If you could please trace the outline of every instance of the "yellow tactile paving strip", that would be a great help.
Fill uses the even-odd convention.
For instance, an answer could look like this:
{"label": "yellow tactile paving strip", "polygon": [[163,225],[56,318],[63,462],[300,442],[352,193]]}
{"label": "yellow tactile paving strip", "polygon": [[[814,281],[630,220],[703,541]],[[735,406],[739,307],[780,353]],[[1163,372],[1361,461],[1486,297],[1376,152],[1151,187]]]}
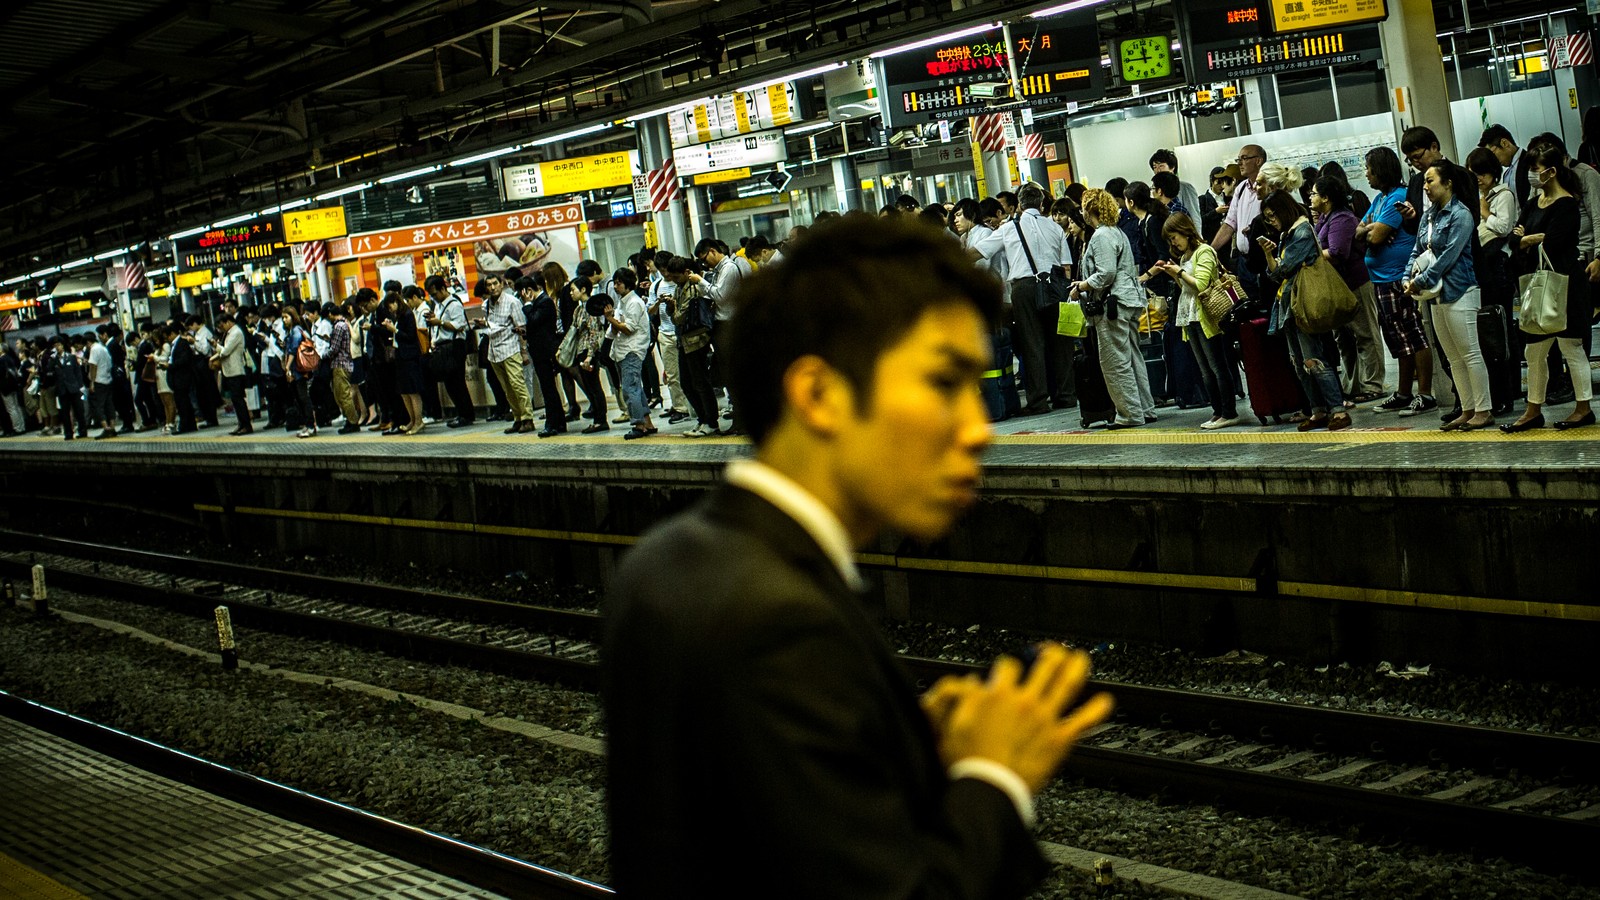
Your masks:
{"label": "yellow tactile paving strip", "polygon": [[0,852],[0,900],[87,900],[87,895],[71,889]]}

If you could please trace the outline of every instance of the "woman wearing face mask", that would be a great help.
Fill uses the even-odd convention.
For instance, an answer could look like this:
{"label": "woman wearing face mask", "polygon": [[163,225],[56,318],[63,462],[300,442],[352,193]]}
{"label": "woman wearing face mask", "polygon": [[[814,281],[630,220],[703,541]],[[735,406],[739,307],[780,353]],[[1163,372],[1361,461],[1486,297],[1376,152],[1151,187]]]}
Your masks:
{"label": "woman wearing face mask", "polygon": [[[1469,201],[1475,199],[1476,184],[1455,185],[1456,169],[1445,162],[1436,162],[1424,171],[1424,189],[1430,202],[1420,222],[1405,285],[1406,292],[1414,296],[1437,290],[1437,295],[1423,302],[1435,302],[1434,321],[1440,345],[1448,357],[1462,413],[1457,418],[1443,424],[1442,430],[1472,430],[1494,424],[1487,369],[1478,341],[1477,318],[1481,303],[1471,249],[1475,228],[1472,215],[1455,192],[1460,187]],[[1431,251],[1433,260],[1425,266],[1418,266],[1425,252]]]}
{"label": "woman wearing face mask", "polygon": [[1560,148],[1547,146],[1525,151],[1532,154],[1531,180],[1539,186],[1539,197],[1524,207],[1522,222],[1511,233],[1518,274],[1528,274],[1539,268],[1541,249],[1556,269],[1569,276],[1565,330],[1553,335],[1524,333],[1528,392],[1526,410],[1516,422],[1502,426],[1502,431],[1513,433],[1541,427],[1546,423],[1542,411],[1548,383],[1550,342],[1554,340],[1567,363],[1577,404],[1569,417],[1553,424],[1559,430],[1595,425],[1596,419],[1591,407],[1592,387],[1590,367],[1582,346],[1583,332],[1589,328],[1588,284],[1578,246],[1581,215],[1577,196],[1580,192],[1577,175],[1567,166],[1565,154]]}

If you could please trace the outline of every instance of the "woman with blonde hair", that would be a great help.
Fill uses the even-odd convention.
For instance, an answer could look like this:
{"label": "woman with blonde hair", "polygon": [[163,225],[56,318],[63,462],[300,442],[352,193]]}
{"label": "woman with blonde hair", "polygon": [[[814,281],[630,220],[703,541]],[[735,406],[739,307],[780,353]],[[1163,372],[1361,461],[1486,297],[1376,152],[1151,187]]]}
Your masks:
{"label": "woman with blonde hair", "polygon": [[1083,303],[1095,330],[1102,374],[1117,413],[1108,429],[1133,428],[1156,421],[1148,374],[1138,342],[1137,323],[1147,301],[1139,281],[1133,250],[1125,234],[1116,225],[1123,210],[1122,203],[1102,189],[1090,189],[1083,196],[1083,214],[1092,234],[1086,244],[1080,272],[1082,279],[1073,284],[1073,297]]}

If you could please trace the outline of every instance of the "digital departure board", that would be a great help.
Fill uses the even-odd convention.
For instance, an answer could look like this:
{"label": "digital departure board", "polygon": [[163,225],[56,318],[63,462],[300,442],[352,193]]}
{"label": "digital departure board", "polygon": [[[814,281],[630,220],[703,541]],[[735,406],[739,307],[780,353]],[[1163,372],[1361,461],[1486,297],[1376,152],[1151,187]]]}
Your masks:
{"label": "digital departure board", "polygon": [[[893,129],[986,113],[996,104],[1019,98],[1035,108],[1099,99],[1105,92],[1095,14],[1090,9],[1059,16],[1012,25],[1010,47],[1001,28],[953,41],[898,53],[878,60],[877,82],[885,127]],[[1009,84],[1013,56],[1018,69],[1017,98],[981,96],[984,86]]]}
{"label": "digital departure board", "polygon": [[[1352,64],[1382,58],[1378,26],[1367,25],[1331,30],[1304,30],[1289,34],[1275,34],[1270,4],[1284,4],[1286,0],[1192,0],[1176,7],[1183,36],[1186,73],[1191,84]],[[1317,0],[1291,0],[1309,6]]]}
{"label": "digital departure board", "polygon": [[214,228],[175,241],[175,255],[179,270],[186,271],[213,267],[229,263],[274,258],[286,248],[277,217],[255,219]]}

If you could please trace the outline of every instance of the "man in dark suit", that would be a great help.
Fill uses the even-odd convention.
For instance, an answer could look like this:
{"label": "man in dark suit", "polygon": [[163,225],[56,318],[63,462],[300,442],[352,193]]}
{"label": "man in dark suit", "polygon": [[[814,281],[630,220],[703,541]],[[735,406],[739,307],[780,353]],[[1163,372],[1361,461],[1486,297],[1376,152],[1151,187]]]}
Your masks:
{"label": "man in dark suit", "polygon": [[1478,146],[1491,152],[1504,169],[1502,180],[1512,189],[1519,208],[1529,200],[1532,184],[1530,180],[1532,158],[1519,148],[1506,126],[1496,123],[1482,132]]}
{"label": "man in dark suit", "polygon": [[918,540],[936,540],[973,500],[989,429],[980,393],[980,375],[990,367],[988,335],[999,311],[1000,284],[968,262],[960,246],[912,219],[841,221],[814,229],[787,253],[785,264],[761,270],[741,291],[729,341],[729,383],[756,448],[755,459],[730,463],[724,484],[694,508],[650,531],[624,559],[607,599],[603,694],[608,720],[608,795],[613,882],[624,897],[1001,898],[1026,894],[1046,868],[1031,838],[1032,802],[1082,732],[1110,714],[1111,698],[1099,694],[1063,718],[1063,711],[1088,678],[1088,656],[1047,644],[1028,670],[1003,656],[987,678],[944,679],[920,699],[861,606],[854,550],[890,529]]}

